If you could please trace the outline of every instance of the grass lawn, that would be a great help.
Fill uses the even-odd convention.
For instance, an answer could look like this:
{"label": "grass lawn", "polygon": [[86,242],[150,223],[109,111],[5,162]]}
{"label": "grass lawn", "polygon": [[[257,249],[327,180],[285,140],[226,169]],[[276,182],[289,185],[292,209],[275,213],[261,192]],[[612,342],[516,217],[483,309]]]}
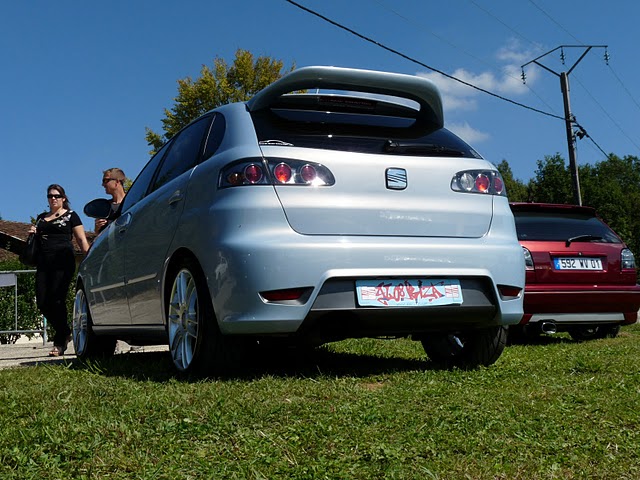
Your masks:
{"label": "grass lawn", "polygon": [[78,361],[0,371],[0,479],[268,479],[279,478],[304,479],[640,479],[640,325],[624,327],[617,338],[578,343],[563,335],[545,338],[535,345],[508,347],[495,366],[474,371],[437,371],[426,359],[420,344],[406,340],[352,340],[329,345],[305,355],[284,354],[276,358],[260,358],[259,367],[231,379],[195,380],[175,376],[167,353],[131,353],[102,362],[84,363]]}

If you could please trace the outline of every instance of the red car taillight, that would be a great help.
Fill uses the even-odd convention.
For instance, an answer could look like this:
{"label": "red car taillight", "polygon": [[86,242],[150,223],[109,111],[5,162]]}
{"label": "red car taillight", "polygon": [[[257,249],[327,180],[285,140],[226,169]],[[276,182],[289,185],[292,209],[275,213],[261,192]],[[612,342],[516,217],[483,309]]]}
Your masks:
{"label": "red car taillight", "polygon": [[522,248],[525,261],[525,270],[534,270],[534,264],[531,253],[530,252],[527,248],[523,247]]}
{"label": "red car taillight", "polygon": [[621,251],[621,269],[636,269],[635,259],[633,253],[628,249],[626,248]]}
{"label": "red car taillight", "polygon": [[499,172],[494,170],[470,170],[456,173],[451,182],[451,187],[454,191],[467,193],[486,194],[502,196],[506,196],[506,190],[504,187],[504,183]]}

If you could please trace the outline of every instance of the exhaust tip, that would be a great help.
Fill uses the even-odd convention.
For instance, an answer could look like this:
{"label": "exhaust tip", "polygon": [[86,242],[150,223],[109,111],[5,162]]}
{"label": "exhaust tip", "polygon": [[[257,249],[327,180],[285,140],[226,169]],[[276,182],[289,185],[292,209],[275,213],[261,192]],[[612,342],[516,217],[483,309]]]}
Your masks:
{"label": "exhaust tip", "polygon": [[557,333],[557,328],[555,323],[554,322],[544,321],[546,322],[542,322],[540,327],[543,334],[553,334]]}

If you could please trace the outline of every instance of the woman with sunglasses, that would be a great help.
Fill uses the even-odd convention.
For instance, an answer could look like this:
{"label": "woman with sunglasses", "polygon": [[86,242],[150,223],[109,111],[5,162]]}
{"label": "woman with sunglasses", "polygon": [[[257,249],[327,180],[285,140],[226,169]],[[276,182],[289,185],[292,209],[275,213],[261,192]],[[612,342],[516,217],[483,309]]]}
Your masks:
{"label": "woman with sunglasses", "polygon": [[85,255],[89,248],[82,222],[78,214],[71,209],[64,188],[57,184],[52,184],[47,189],[47,198],[50,209],[37,216],[36,225],[31,227],[31,232],[35,232],[40,242],[37,262],[36,281],[36,298],[38,308],[54,329],[53,347],[49,354],[51,356],[59,356],[64,353],[71,338],[66,301],[70,284],[76,269],[75,254],[72,240],[73,236]]}

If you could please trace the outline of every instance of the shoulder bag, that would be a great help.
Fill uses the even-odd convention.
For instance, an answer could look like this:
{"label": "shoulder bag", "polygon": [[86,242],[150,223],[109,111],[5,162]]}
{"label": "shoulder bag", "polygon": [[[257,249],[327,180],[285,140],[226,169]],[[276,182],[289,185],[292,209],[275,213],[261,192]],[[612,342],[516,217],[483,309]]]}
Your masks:
{"label": "shoulder bag", "polygon": [[21,262],[27,266],[33,267],[37,265],[37,261],[39,250],[40,245],[39,239],[37,233],[30,233],[27,239],[26,244],[19,258]]}

